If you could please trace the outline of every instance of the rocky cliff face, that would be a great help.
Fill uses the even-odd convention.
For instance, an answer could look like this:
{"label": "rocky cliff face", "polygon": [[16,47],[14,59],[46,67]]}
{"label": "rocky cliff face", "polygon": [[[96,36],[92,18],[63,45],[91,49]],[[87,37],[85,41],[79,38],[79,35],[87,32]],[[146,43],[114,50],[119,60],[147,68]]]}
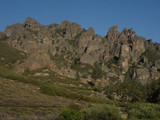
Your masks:
{"label": "rocky cliff face", "polygon": [[[22,25],[18,23],[7,27],[3,33],[0,33],[0,39],[7,43],[13,47],[27,53],[27,59],[23,62],[18,62],[14,65],[13,70],[19,73],[22,73],[26,70],[33,70],[41,68],[46,67],[60,74],[65,75],[69,77],[76,78],[77,72],[83,80],[100,79],[96,80],[106,84],[110,82],[121,81],[125,80],[125,76],[129,76],[130,79],[138,82],[142,84],[146,84],[156,79],[160,78],[160,44],[154,43],[150,40],[146,40],[145,38],[137,36],[135,32],[131,29],[125,29],[120,33],[118,30],[118,26],[114,26],[110,28],[105,38],[95,34],[94,30],[92,27],[87,30],[83,29],[80,25],[67,21],[64,21],[60,24],[51,24],[47,26],[42,25],[33,19],[28,17]],[[94,78],[93,75],[95,73],[97,66],[101,69],[101,72],[96,74],[98,77]]]}

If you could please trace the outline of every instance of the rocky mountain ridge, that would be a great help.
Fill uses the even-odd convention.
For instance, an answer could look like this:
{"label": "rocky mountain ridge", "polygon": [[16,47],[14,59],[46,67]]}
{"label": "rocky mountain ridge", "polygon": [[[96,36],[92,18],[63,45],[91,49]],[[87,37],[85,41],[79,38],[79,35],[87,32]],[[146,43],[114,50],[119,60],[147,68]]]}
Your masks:
{"label": "rocky mountain ridge", "polygon": [[105,38],[95,34],[94,30],[91,26],[88,30],[83,29],[80,25],[68,21],[64,21],[60,24],[42,25],[33,19],[28,17],[22,25],[18,23],[7,27],[4,32],[0,33],[0,40],[7,43],[11,46],[26,53],[28,57],[23,61],[17,61],[14,65],[13,70],[18,73],[22,73],[27,70],[33,70],[42,68],[46,67],[51,70],[56,72],[59,74],[78,79],[84,80],[85,82],[92,81],[97,85],[100,83],[103,85],[107,85],[111,82],[123,81],[129,79],[140,83],[143,85],[149,83],[154,80],[160,78],[160,44],[151,42],[153,40],[147,40],[143,37],[138,37],[133,29],[125,29],[121,32],[118,31],[118,26],[114,26],[110,28]]}

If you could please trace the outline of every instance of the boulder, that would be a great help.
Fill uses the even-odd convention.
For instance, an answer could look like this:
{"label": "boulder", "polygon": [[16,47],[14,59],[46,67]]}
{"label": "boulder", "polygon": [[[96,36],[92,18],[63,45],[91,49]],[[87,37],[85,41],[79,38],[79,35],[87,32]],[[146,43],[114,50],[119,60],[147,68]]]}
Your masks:
{"label": "boulder", "polygon": [[101,47],[101,45],[100,45],[98,40],[92,40],[88,42],[88,45],[86,49],[86,53],[89,54],[91,52],[96,51],[94,50],[99,50]]}
{"label": "boulder", "polygon": [[144,85],[150,82],[150,73],[148,69],[146,68],[138,68],[140,69],[135,69],[132,79],[136,81],[137,82],[142,83],[140,84]]}
{"label": "boulder", "polygon": [[156,66],[152,66],[150,69],[150,72],[151,76],[150,77],[152,81],[155,80],[156,80],[160,78],[160,70],[159,72],[160,69],[155,67]]}
{"label": "boulder", "polygon": [[43,73],[37,72],[39,73],[36,73],[32,76],[43,76],[44,77],[49,76],[49,73]]}
{"label": "boulder", "polygon": [[81,26],[75,23],[74,23],[67,21],[63,21],[61,24],[63,29],[65,29],[65,36],[64,34],[65,39],[69,39],[72,40],[77,39],[83,30],[82,30]]}
{"label": "boulder", "polygon": [[160,68],[160,59],[155,61],[155,66],[156,68]]}
{"label": "boulder", "polygon": [[78,41],[78,46],[80,50],[79,52],[83,52],[81,53],[85,52],[86,47],[87,48],[89,41],[93,40],[93,37],[95,33],[93,28],[91,26],[87,31],[82,33]]}
{"label": "boulder", "polygon": [[134,41],[132,45],[131,47],[130,45],[131,51],[131,58],[133,62],[137,62],[142,53],[145,52],[146,48],[145,47],[145,41],[144,43],[145,39],[142,37],[137,37]]}
{"label": "boulder", "polygon": [[121,49],[119,57],[118,65],[119,65],[122,72],[124,74],[128,71],[129,67],[130,52],[129,45],[128,43],[127,43],[123,43],[121,47]]}
{"label": "boulder", "polygon": [[97,60],[97,58],[88,54],[83,54],[80,58],[80,62],[87,64],[93,65]]}

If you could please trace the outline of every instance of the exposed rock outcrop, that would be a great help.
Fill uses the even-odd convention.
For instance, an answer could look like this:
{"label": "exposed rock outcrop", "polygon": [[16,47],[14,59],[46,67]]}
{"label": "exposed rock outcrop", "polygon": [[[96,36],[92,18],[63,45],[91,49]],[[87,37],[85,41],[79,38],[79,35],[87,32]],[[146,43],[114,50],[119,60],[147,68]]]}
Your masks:
{"label": "exposed rock outcrop", "polygon": [[148,69],[146,68],[139,68],[141,69],[136,69],[134,72],[133,76],[133,80],[134,80],[141,83],[143,85],[149,83],[150,81],[149,82],[150,77],[150,73]]}
{"label": "exposed rock outcrop", "polygon": [[116,41],[119,36],[119,34],[120,34],[118,30],[118,26],[114,26],[110,28],[107,34],[107,36],[108,40],[112,42],[112,43]]}
{"label": "exposed rock outcrop", "polygon": [[145,38],[137,36],[134,30],[125,28],[122,32],[118,32],[118,26],[114,26],[110,28],[106,36],[102,37],[98,35],[96,35],[94,30],[91,26],[88,30],[83,29],[80,25],[68,21],[64,21],[60,24],[42,25],[32,18],[27,18],[23,24],[18,23],[10,26],[6,27],[5,31],[0,33],[0,40],[6,42],[13,47],[27,53],[27,59],[22,62],[18,62],[14,65],[13,70],[19,73],[23,73],[26,69],[33,70],[41,68],[46,67],[60,74],[65,75],[69,77],[75,77],[77,72],[78,72],[81,78],[86,79],[94,79],[93,74],[97,66],[102,69],[103,74],[98,73],[103,76],[99,77],[99,81],[104,81],[101,83],[107,83],[112,82],[119,79],[121,82],[125,77],[128,73],[131,79],[144,85],[160,77],[160,44],[154,43],[150,40],[146,40]]}

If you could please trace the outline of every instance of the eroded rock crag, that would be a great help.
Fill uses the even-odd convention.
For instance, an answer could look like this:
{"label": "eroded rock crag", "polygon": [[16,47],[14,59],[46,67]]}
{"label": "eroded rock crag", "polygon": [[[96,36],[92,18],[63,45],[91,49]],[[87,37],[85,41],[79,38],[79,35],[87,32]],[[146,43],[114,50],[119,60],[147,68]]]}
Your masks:
{"label": "eroded rock crag", "polygon": [[81,78],[88,80],[95,79],[92,77],[92,73],[96,67],[94,66],[98,66],[102,69],[103,73],[98,79],[101,81],[106,81],[110,82],[113,78],[117,78],[117,80],[124,81],[125,75],[129,75],[131,79],[138,82],[142,84],[146,84],[156,79],[160,78],[160,44],[154,43],[150,40],[146,40],[145,38],[137,36],[135,32],[131,29],[125,29],[121,32],[118,31],[118,26],[114,26],[110,28],[106,36],[104,37],[97,35],[92,27],[88,28],[88,30],[83,29],[80,25],[68,21],[64,21],[60,24],[42,25],[35,20],[31,18],[27,18],[23,24],[19,24],[19,23],[6,27],[5,31],[0,33],[0,38],[8,38],[3,42],[6,42],[13,47],[27,53],[27,58],[25,61],[20,63],[18,62],[14,65],[13,70],[19,73],[23,73],[26,69],[33,70],[41,68],[46,67],[60,74],[70,77],[75,78],[77,71]]}

